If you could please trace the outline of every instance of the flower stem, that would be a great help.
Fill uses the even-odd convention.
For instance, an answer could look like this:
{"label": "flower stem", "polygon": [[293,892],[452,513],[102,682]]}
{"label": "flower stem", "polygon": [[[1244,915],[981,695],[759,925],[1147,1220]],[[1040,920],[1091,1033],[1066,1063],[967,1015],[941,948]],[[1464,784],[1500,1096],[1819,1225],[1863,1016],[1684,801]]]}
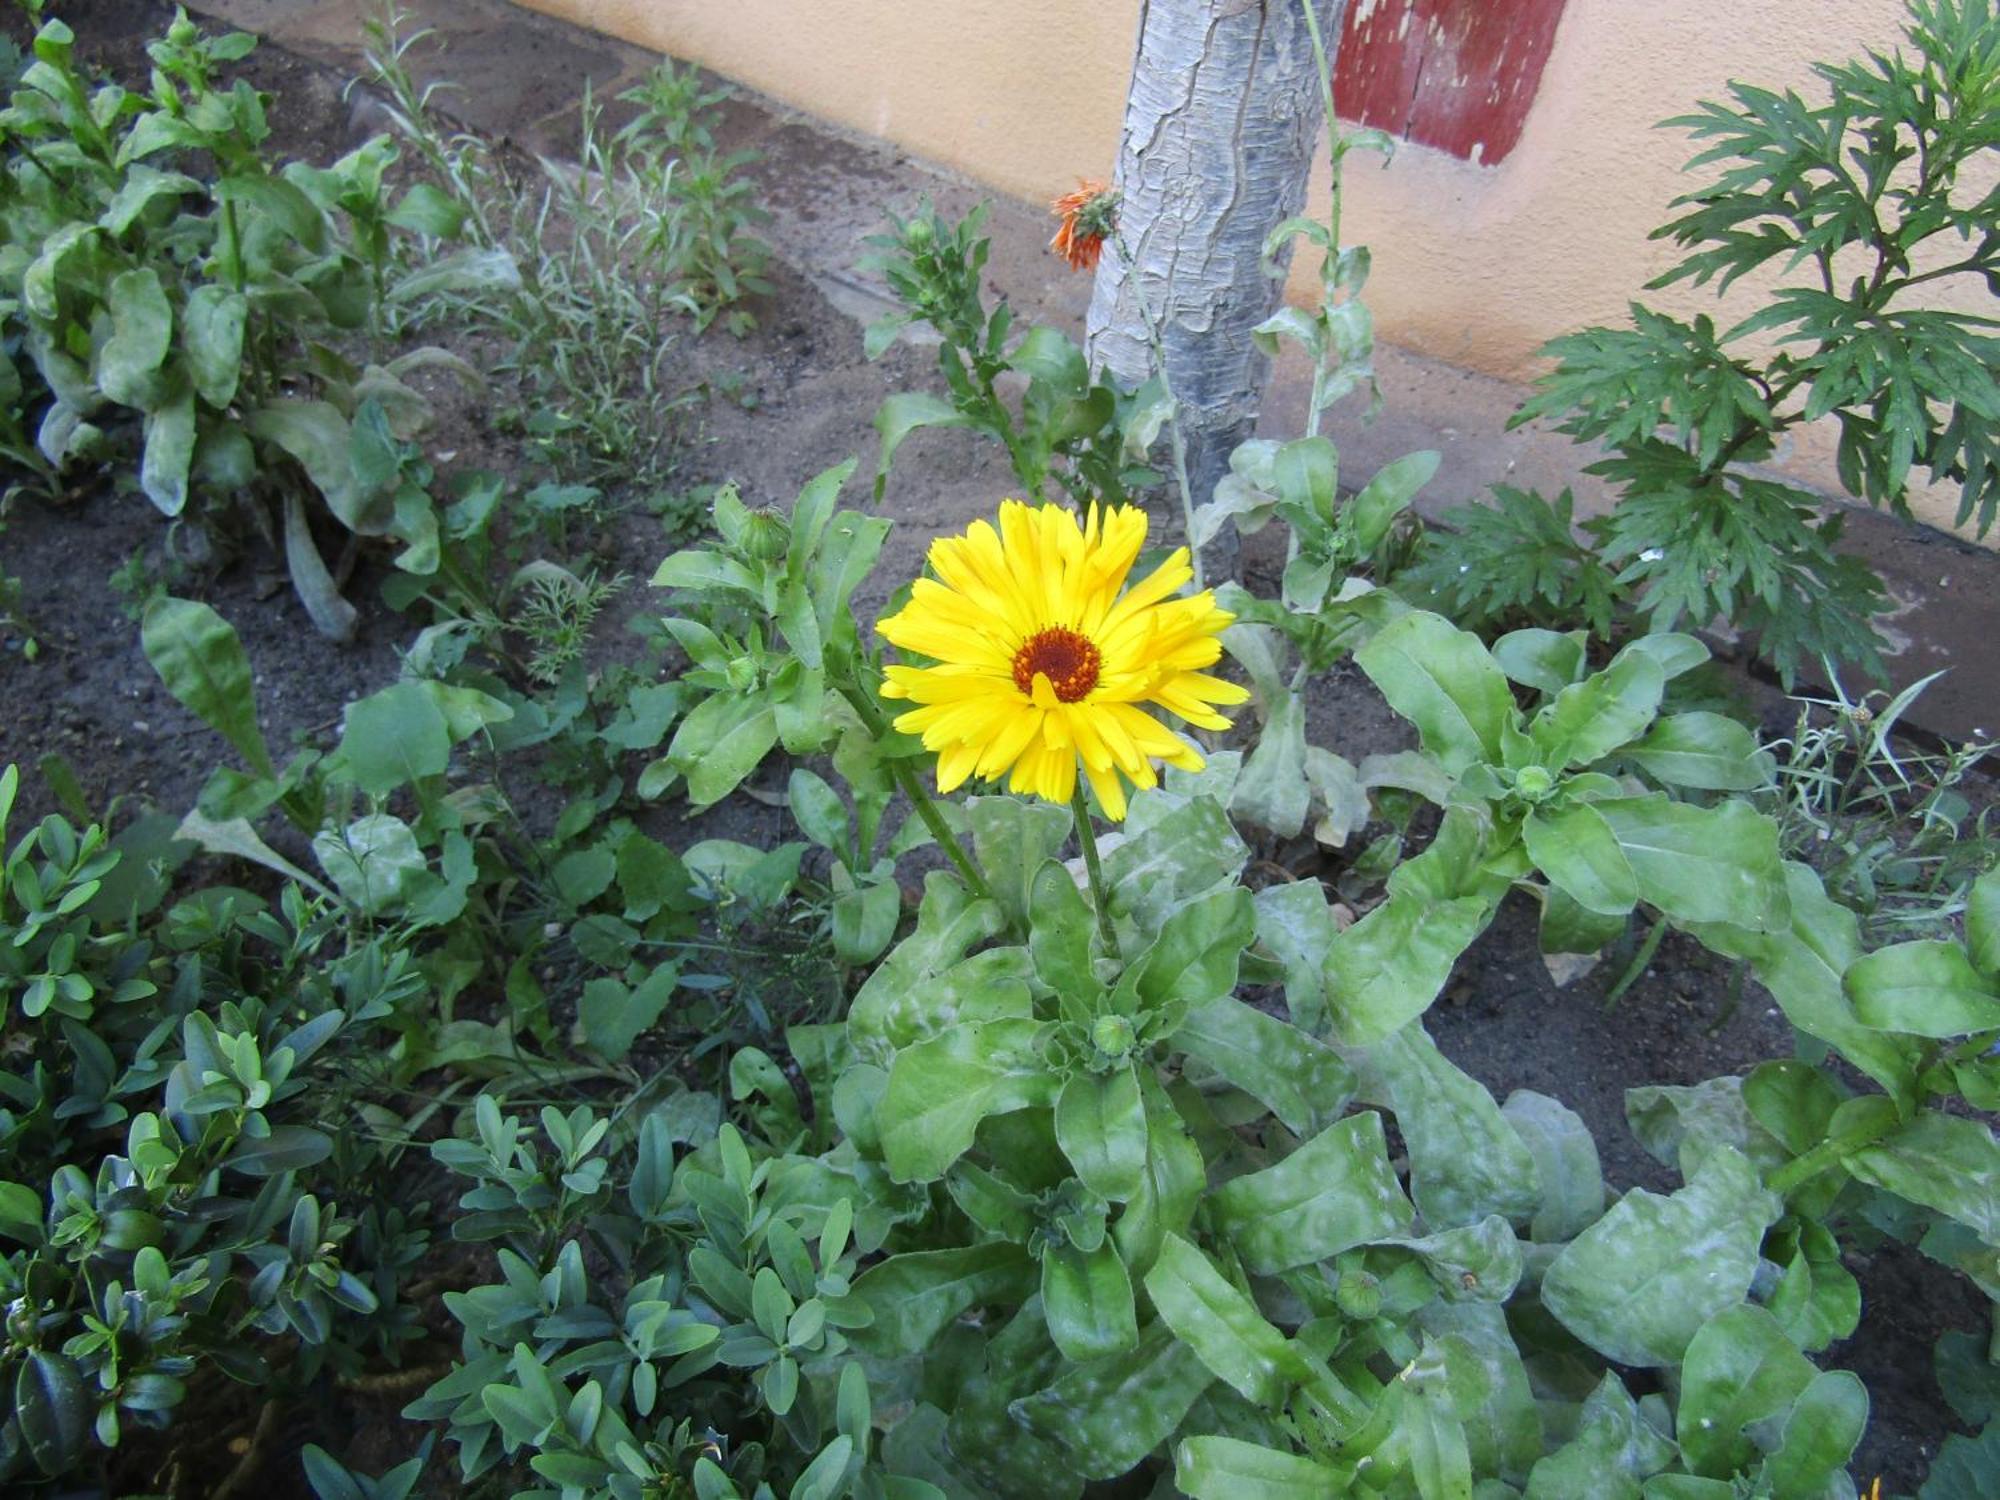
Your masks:
{"label": "flower stem", "polygon": [[944,819],[937,805],[907,764],[899,759],[889,763],[892,776],[908,798],[934,838],[943,849],[975,895],[985,899],[993,899],[993,893],[984,878]]}
{"label": "flower stem", "polygon": [[1162,398],[1168,405],[1167,426],[1177,488],[1181,501],[1194,587],[1198,593],[1205,587],[1200,547],[1195,544],[1196,507],[1187,465],[1187,446],[1178,400],[1173,391],[1168,372],[1163,330],[1147,299],[1135,260],[1127,250],[1122,234],[1116,234],[1113,241],[1116,254],[1124,266],[1147,337],[1154,368],[1160,383]]}
{"label": "flower stem", "polygon": [[[918,815],[975,895],[985,899],[994,899],[990,887],[944,818],[937,804],[905,761],[890,757],[886,762],[892,778],[910,801]],[[853,708],[872,738],[879,744],[888,738],[890,729],[868,690],[854,680],[840,684],[842,693]]]}
{"label": "flower stem", "polygon": [[1075,786],[1071,804],[1093,904],[1103,945],[1108,956],[1117,959],[1120,953],[1108,905],[1098,849],[1080,777]]}

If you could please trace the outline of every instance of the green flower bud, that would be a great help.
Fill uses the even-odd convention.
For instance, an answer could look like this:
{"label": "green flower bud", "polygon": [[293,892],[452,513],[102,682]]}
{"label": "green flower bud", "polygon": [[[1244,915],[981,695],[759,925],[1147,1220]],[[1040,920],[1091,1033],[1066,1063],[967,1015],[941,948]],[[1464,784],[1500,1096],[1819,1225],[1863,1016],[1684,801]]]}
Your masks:
{"label": "green flower bud", "polygon": [[1543,767],[1531,765],[1523,768],[1516,774],[1515,791],[1524,800],[1537,803],[1543,800],[1554,790],[1555,782],[1553,775]]}
{"label": "green flower bud", "polygon": [[757,664],[750,656],[737,656],[728,663],[725,674],[730,687],[739,691],[747,691],[755,686],[758,678]]}
{"label": "green flower bud", "polygon": [[928,219],[919,218],[908,225],[906,236],[906,244],[913,250],[920,251],[929,247],[934,237],[933,229]]}
{"label": "green flower bud", "polygon": [[1343,1272],[1335,1289],[1335,1300],[1342,1313],[1352,1320],[1363,1321],[1372,1319],[1379,1315],[1382,1303],[1380,1284],[1377,1278],[1361,1269]]}
{"label": "green flower bud", "polygon": [[769,561],[784,557],[789,549],[791,534],[788,519],[775,509],[764,507],[751,511],[745,520],[741,544],[744,553],[753,558]]}
{"label": "green flower bud", "polygon": [[1094,1047],[1107,1058],[1122,1059],[1129,1055],[1136,1042],[1136,1034],[1130,1021],[1122,1015],[1109,1014],[1100,1017],[1094,1022],[1091,1035]]}

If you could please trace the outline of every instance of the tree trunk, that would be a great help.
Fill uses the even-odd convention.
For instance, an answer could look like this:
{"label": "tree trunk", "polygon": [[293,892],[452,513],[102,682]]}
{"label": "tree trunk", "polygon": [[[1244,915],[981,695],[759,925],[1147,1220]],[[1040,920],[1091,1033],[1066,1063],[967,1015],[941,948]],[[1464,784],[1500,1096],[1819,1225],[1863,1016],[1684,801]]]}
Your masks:
{"label": "tree trunk", "polygon": [[[1307,178],[1324,122],[1320,82],[1303,7],[1312,5],[1331,59],[1347,0],[1144,0],[1116,177],[1122,249],[1099,262],[1088,320],[1088,346],[1093,366],[1132,386],[1147,380],[1155,364],[1148,317],[1160,333],[1167,378],[1179,406],[1192,502],[1204,504],[1227,469],[1229,453],[1253,431],[1269,361],[1255,348],[1250,331],[1276,310],[1285,282],[1266,273],[1260,258],[1269,230],[1302,210]],[[1289,245],[1278,264],[1289,266]]]}

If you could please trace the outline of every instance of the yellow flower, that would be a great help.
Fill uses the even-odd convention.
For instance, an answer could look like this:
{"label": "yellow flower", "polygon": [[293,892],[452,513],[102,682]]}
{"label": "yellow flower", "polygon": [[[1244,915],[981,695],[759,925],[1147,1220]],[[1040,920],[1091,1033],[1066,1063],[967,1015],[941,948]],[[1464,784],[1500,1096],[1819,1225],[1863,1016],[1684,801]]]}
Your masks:
{"label": "yellow flower", "polygon": [[948,792],[975,775],[1060,804],[1071,801],[1079,763],[1107,817],[1121,821],[1126,811],[1125,781],[1143,789],[1157,785],[1155,761],[1196,771],[1204,764],[1197,751],[1146,710],[1153,705],[1199,727],[1224,730],[1230,724],[1213,706],[1245,702],[1248,691],[1204,672],[1220,657],[1219,633],[1234,617],[1215,607],[1212,593],[1170,598],[1193,577],[1185,547],[1120,596],[1145,539],[1148,519],[1137,508],[1092,506],[1086,520],[1055,504],[1032,507],[1011,499],[1001,505],[998,530],[982,519],[960,537],[940,538],[929,549],[932,578],[918,579],[907,607],[877,623],[882,636],[901,649],[934,660],[936,666],[889,666],[882,694],[917,704],[894,721],[938,754],[939,790]]}

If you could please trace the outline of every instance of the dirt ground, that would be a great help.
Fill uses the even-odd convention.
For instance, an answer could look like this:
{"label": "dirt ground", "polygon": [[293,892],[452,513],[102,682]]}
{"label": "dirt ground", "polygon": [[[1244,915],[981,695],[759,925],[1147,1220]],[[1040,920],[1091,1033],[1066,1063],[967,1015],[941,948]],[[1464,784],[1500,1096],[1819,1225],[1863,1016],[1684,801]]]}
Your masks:
{"label": "dirt ground", "polygon": [[[184,810],[226,747],[166,693],[140,651],[136,627],[105,580],[138,553],[158,571],[170,546],[186,547],[135,490],[99,479],[62,504],[19,503],[7,518],[0,558],[25,584],[24,614],[41,646],[31,663],[15,638],[0,645],[0,763],[62,755],[99,808],[118,796],[120,819],[147,805]],[[1578,1109],[1595,1131],[1612,1185],[1672,1186],[1672,1175],[1640,1151],[1623,1124],[1623,1091],[1644,1083],[1691,1083],[1791,1053],[1791,1033],[1766,995],[1750,984],[1732,1010],[1727,966],[1674,938],[1614,1011],[1601,1000],[1614,964],[1558,988],[1536,950],[1533,910],[1511,901],[1426,1021],[1446,1053],[1503,1097],[1516,1087],[1546,1091]],[[848,503],[862,504],[875,446],[872,415],[890,392],[937,385],[932,351],[905,342],[874,364],[863,359],[860,324],[813,280],[778,262],[754,332],[739,342],[717,332],[683,346],[687,383],[728,384],[733,399],[708,400],[681,446],[675,487],[734,479],[752,502],[788,504],[806,478],[851,454],[863,460]],[[383,560],[364,557],[347,592],[363,611],[356,641],[337,647],[314,635],[270,550],[254,542],[236,555],[190,569],[176,590],[203,596],[238,628],[255,670],[266,732],[275,747],[332,740],[345,704],[387,683],[415,626],[380,603]],[[1868,1384],[1875,1412],[1854,1472],[1913,1490],[1950,1422],[1931,1370],[1931,1345],[1945,1328],[1972,1326],[1981,1306],[1972,1293],[1900,1252],[1851,1260],[1866,1296],[1863,1330],[1827,1360],[1856,1370]],[[917,571],[928,540],[991,508],[1010,486],[999,448],[961,433],[923,433],[902,449],[884,509],[898,522],[876,575],[855,597],[857,615],[871,619],[893,585]],[[272,114],[282,149],[323,156],[357,143],[338,74],[266,47],[243,66],[253,83],[279,97]],[[1406,730],[1351,667],[1318,685],[1311,715],[1314,739],[1352,758],[1405,743]],[[130,75],[141,42],[172,14],[153,0],[95,0],[70,12],[88,58]],[[507,463],[508,448],[477,401],[454,401],[429,446],[461,455],[443,470]],[[628,511],[599,550],[642,581],[668,547],[654,519]],[[295,1435],[340,1451],[371,1416],[370,1447],[393,1440],[383,1423],[400,1401],[325,1411]],[[781,810],[740,798],[700,831],[774,843],[790,833]],[[641,581],[622,596],[599,629],[602,639],[621,639],[624,619],[657,607]],[[41,777],[27,774],[15,826],[53,806]],[[677,810],[657,814],[657,834],[679,844],[692,836]],[[271,1464],[266,1493],[282,1495],[295,1468]],[[759,780],[782,787],[783,768],[773,763]]]}

